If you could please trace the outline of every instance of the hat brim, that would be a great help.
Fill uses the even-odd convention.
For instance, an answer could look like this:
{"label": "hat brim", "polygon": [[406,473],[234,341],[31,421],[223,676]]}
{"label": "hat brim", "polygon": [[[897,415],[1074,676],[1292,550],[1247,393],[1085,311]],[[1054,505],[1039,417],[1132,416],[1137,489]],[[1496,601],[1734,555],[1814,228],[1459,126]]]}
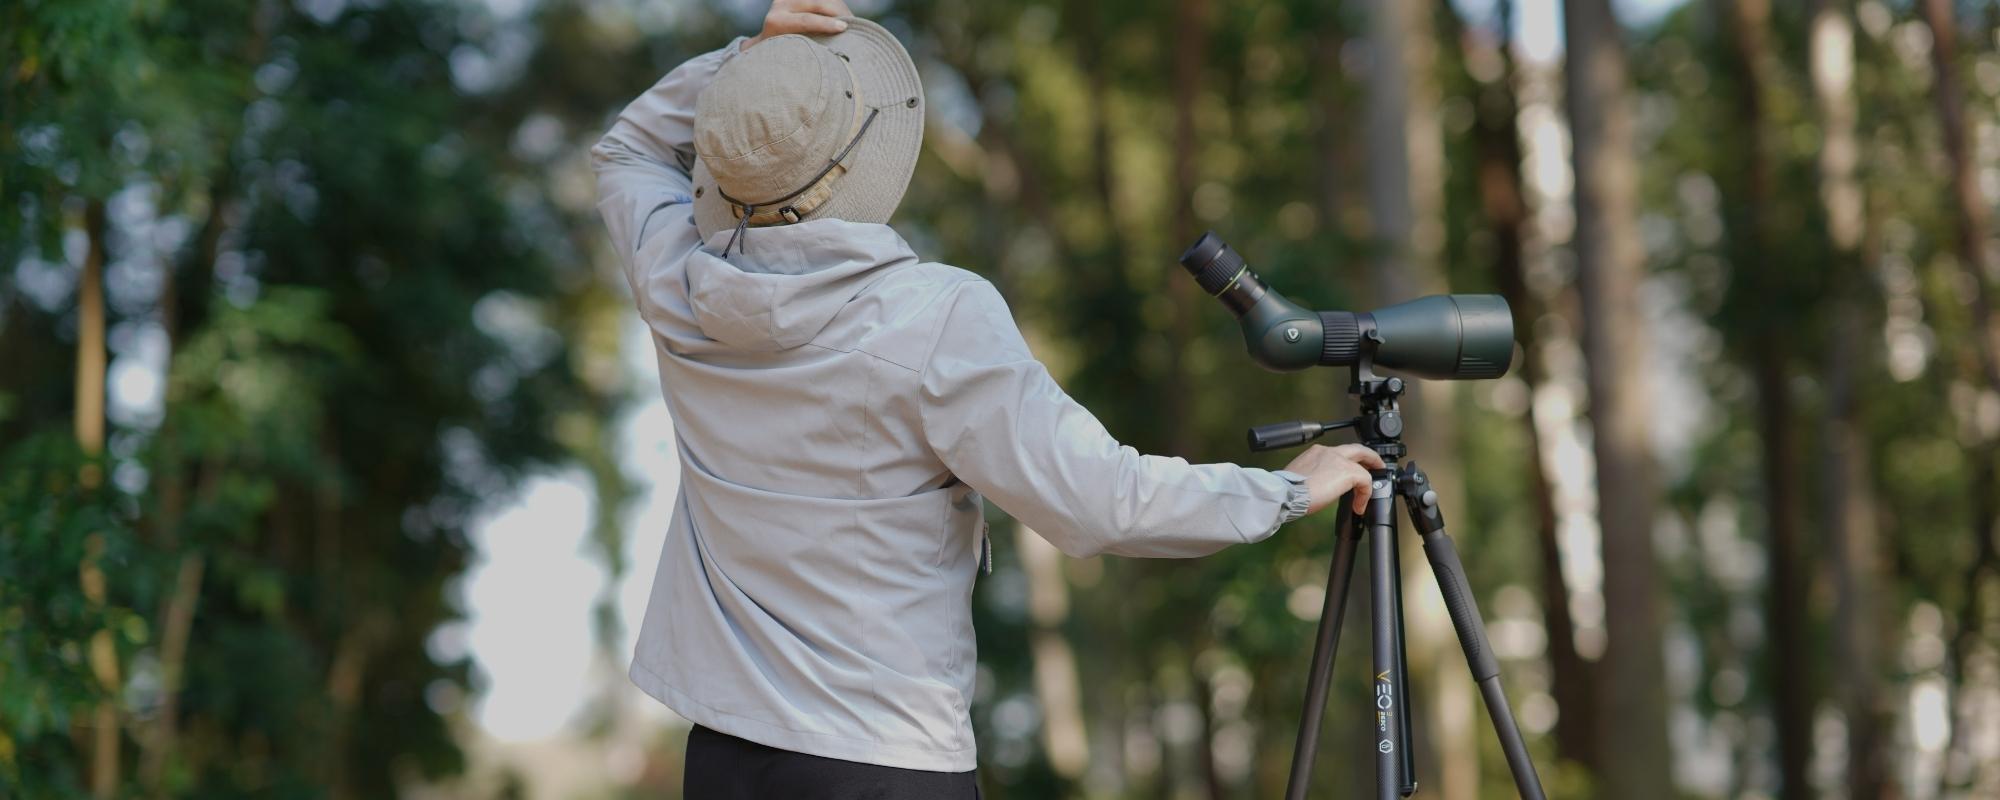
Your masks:
{"label": "hat brim", "polygon": [[[839,219],[853,222],[888,223],[905,193],[921,151],[925,111],[922,87],[914,62],[900,42],[884,28],[871,21],[848,17],[846,30],[836,35],[811,37],[837,53],[845,54],[866,106],[881,110],[845,163],[846,171],[839,179],[830,198],[805,218],[810,219]],[[697,157],[693,172],[695,224],[705,242],[714,233],[733,229],[738,224],[729,202],[723,199],[703,160]],[[760,198],[740,198],[747,202]]]}

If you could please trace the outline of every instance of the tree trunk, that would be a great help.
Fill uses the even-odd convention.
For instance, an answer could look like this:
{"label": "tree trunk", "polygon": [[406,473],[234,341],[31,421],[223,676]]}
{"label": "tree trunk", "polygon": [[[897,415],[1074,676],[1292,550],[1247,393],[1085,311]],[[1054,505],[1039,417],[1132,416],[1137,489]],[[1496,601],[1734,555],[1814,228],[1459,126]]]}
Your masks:
{"label": "tree trunk", "polygon": [[[1923,0],[1921,12],[1932,33],[1933,92],[1945,149],[1950,163],[1949,187],[1956,226],[1956,258],[1970,292],[1972,354],[1977,365],[1973,382],[1983,382],[1987,391],[2000,392],[2000,325],[1996,325],[1987,284],[1988,264],[1985,207],[1975,176],[1978,167],[1971,152],[1963,94],[1956,71],[1957,30],[1949,0]],[[1948,677],[1952,684],[1953,723],[1941,783],[1947,786],[1958,776],[1969,772],[1964,731],[1970,721],[1966,718],[1963,685],[1970,647],[1983,638],[1984,611],[1979,594],[1990,574],[2000,568],[2000,546],[1996,546],[1996,488],[1995,461],[2000,459],[2000,447],[1988,436],[1969,447],[1975,467],[1970,488],[1975,555],[1964,577],[1963,600],[1950,643]]]}
{"label": "tree trunk", "polygon": [[1766,670],[1772,691],[1778,744],[1782,799],[1797,800],[1812,796],[1807,776],[1812,744],[1812,701],[1810,691],[1814,678],[1808,661],[1809,633],[1798,533],[1795,449],[1795,412],[1789,396],[1785,356],[1770,335],[1761,335],[1755,349],[1753,370],[1758,399],[1758,416],[1763,453],[1762,463],[1767,525],[1767,551]]}
{"label": "tree trunk", "polygon": [[1319,197],[1319,224],[1324,232],[1337,235],[1345,234],[1348,217],[1344,212],[1351,208],[1352,166],[1350,136],[1346,135],[1352,112],[1342,95],[1347,79],[1342,69],[1341,52],[1347,40],[1341,26],[1339,14],[1331,10],[1322,10],[1313,39],[1311,59],[1313,74],[1314,131],[1317,161]]}
{"label": "tree trunk", "polygon": [[1377,302],[1398,302],[1441,288],[1436,263],[1442,240],[1442,135],[1434,110],[1438,98],[1428,74],[1434,60],[1429,26],[1423,24],[1429,5],[1377,0],[1369,5],[1367,92],[1363,110],[1366,140],[1368,206],[1377,253],[1373,269]]}
{"label": "tree trunk", "polygon": [[[1784,347],[1786,320],[1758,314],[1738,327],[1750,342],[1751,371],[1756,388],[1765,498],[1768,575],[1766,606],[1767,627],[1765,668],[1772,691],[1779,753],[1781,797],[1793,800],[1808,797],[1812,791],[1807,776],[1812,740],[1812,674],[1807,658],[1809,622],[1807,618],[1799,533],[1794,404],[1789,396],[1788,355]],[[1782,289],[1772,274],[1782,264],[1768,245],[1773,239],[1765,212],[1773,202],[1774,170],[1768,137],[1764,96],[1772,83],[1768,4],[1763,0],[1735,0],[1727,3],[1727,25],[1737,79],[1737,124],[1741,125],[1745,167],[1735,179],[1742,182],[1735,217],[1741,228],[1734,232],[1734,286],[1746,295],[1743,307],[1782,298]]]}
{"label": "tree trunk", "polygon": [[[83,224],[87,245],[78,283],[78,318],[74,432],[80,448],[88,455],[101,454],[105,441],[105,394],[107,359],[103,276],[106,260],[107,217],[103,200],[91,199],[85,204]],[[81,481],[87,486],[94,487],[101,484],[103,476],[98,465],[87,466]]]}
{"label": "tree trunk", "polygon": [[1062,575],[1062,555],[1055,547],[1026,526],[1016,525],[1015,545],[1029,584],[1028,602],[1033,680],[1043,716],[1043,742],[1052,771],[1069,782],[1079,780],[1089,762],[1089,749],[1081,703],[1082,697],[1075,655],[1061,629],[1068,616],[1068,587]]}
{"label": "tree trunk", "polygon": [[394,631],[395,621],[380,614],[371,612],[339,634],[327,669],[325,691],[330,707],[328,744],[321,753],[322,781],[330,798],[344,800],[355,796],[348,767],[354,754],[352,734],[368,689],[368,671],[382,644]]}
{"label": "tree trunk", "polygon": [[1989,446],[1976,452],[1971,480],[1975,488],[1971,505],[1975,539],[1973,560],[1964,577],[1956,623],[1947,645],[1948,661],[1946,676],[1950,684],[1951,724],[1943,768],[1939,773],[1936,797],[1950,797],[1959,795],[1951,789],[1971,782],[1979,768],[1970,754],[1971,744],[1965,731],[1972,726],[1967,699],[1968,666],[1973,648],[1986,640],[1987,621],[1982,590],[1990,574],[2000,569],[2000,545],[1996,545],[1996,516],[2000,516],[2000,500],[1990,488],[1996,484],[1995,449]]}
{"label": "tree trunk", "polygon": [[[1209,9],[1207,0],[1176,0],[1171,24],[1173,47],[1166,55],[1171,62],[1173,117],[1173,247],[1177,249],[1191,244],[1200,232],[1192,201],[1199,187],[1197,109],[1208,48]],[[1167,373],[1163,387],[1168,455],[1187,456],[1192,455],[1194,399],[1187,358],[1198,297],[1195,284],[1170,264],[1164,273],[1172,309]]]}
{"label": "tree trunk", "polygon": [[[1367,140],[1363,131],[1355,131],[1356,99],[1348,87],[1367,83],[1367,69],[1359,70],[1360,75],[1347,74],[1341,53],[1352,45],[1341,11],[1343,4],[1320,4],[1312,61],[1315,78],[1313,85],[1316,106],[1315,135],[1319,150],[1317,162],[1320,223],[1335,241],[1358,242],[1367,236],[1363,177]],[[1319,749],[1315,762],[1312,796],[1349,797],[1373,796],[1374,782],[1373,770],[1338,767],[1336,754],[1356,752],[1352,748],[1364,746],[1359,727],[1323,722]],[[1262,784],[1266,796],[1276,795],[1286,783],[1291,760],[1290,739],[1284,737],[1276,747],[1265,748],[1281,754],[1270,780]],[[1348,597],[1349,619],[1367,620],[1368,593],[1365,567],[1358,569]],[[1287,699],[1277,720],[1296,720],[1298,696]],[[1350,278],[1360,289],[1355,296],[1366,297],[1372,279],[1364,273]],[[1288,737],[1295,731],[1279,725],[1269,729],[1278,736]],[[1276,678],[1258,681],[1258,686],[1276,685]]]}
{"label": "tree trunk", "polygon": [[140,778],[146,792],[162,797],[161,783],[167,759],[176,745],[180,690],[183,682],[186,653],[202,584],[205,562],[201,555],[192,552],[182,556],[170,600],[163,614],[161,647],[159,652],[161,695],[153,730],[141,743]]}
{"label": "tree trunk", "polygon": [[[1208,0],[1176,0],[1172,19],[1173,47],[1166,56],[1171,60],[1173,115],[1173,246],[1177,249],[1193,242],[1200,230],[1192,202],[1200,186],[1197,114],[1208,50],[1210,15]],[[1198,298],[1195,284],[1171,266],[1166,272],[1172,313],[1167,371],[1162,388],[1168,453],[1177,456],[1194,455],[1196,400],[1188,359]],[[1206,795],[1217,800],[1222,796],[1213,756],[1211,709],[1200,708],[1202,726],[1196,744],[1197,765]],[[1190,669],[1189,676],[1196,699],[1204,695],[1203,678]],[[1171,770],[1162,770],[1162,776],[1171,775]]]}
{"label": "tree trunk", "polygon": [[[210,184],[207,214],[197,236],[191,257],[163,281],[159,305],[160,320],[168,340],[168,356],[161,372],[167,383],[163,420],[155,438],[172,461],[158,466],[155,476],[159,499],[154,526],[160,550],[170,552],[178,546],[178,529],[186,503],[186,477],[172,443],[176,437],[171,411],[180,399],[173,389],[172,364],[189,328],[199,325],[206,315],[206,303],[234,191],[235,173],[224,147],[224,165]],[[160,614],[160,703],[149,734],[140,739],[139,778],[144,791],[159,796],[166,762],[177,744],[180,685],[184,677],[185,656],[205,571],[203,557],[195,551],[182,555],[173,590]]]}
{"label": "tree trunk", "polygon": [[1078,59],[1086,74],[1090,98],[1092,149],[1092,184],[1101,210],[1106,241],[1104,263],[1114,267],[1122,267],[1128,257],[1125,232],[1116,198],[1116,177],[1110,120],[1111,89],[1107,66],[1104,62],[1103,29],[1097,0],[1073,0],[1073,9],[1082,45],[1077,48]]}
{"label": "tree trunk", "polygon": [[1899,651],[1881,587],[1886,584],[1877,523],[1873,483],[1867,466],[1872,462],[1859,404],[1854,363],[1870,350],[1862,334],[1867,318],[1852,295],[1856,289],[1844,289],[1845,298],[1837,301],[1825,365],[1828,411],[1823,428],[1826,449],[1823,470],[1824,497],[1829,511],[1827,549],[1835,594],[1835,677],[1846,722],[1848,790],[1851,800],[1884,800],[1898,796],[1889,753],[1895,717],[1889,693],[1881,685]]}
{"label": "tree trunk", "polygon": [[1969,299],[1975,329],[1972,337],[1980,371],[1988,389],[2000,393],[2000,324],[1996,324],[1987,279],[1989,272],[1985,204],[1976,181],[1977,164],[1971,151],[1963,95],[1956,69],[1956,29],[1950,0],[1922,0],[1921,9],[1932,34],[1933,92],[1944,144],[1951,167],[1949,180],[1952,208],[1955,217],[1957,261],[1971,289]]}
{"label": "tree trunk", "polygon": [[[1497,10],[1499,32],[1485,56],[1495,58],[1502,67],[1498,75],[1479,89],[1474,106],[1475,118],[1473,131],[1481,212],[1494,238],[1494,276],[1497,284],[1519,323],[1516,331],[1524,356],[1517,371],[1531,399],[1547,381],[1546,368],[1540,361],[1539,320],[1549,311],[1527,287],[1525,261],[1529,210],[1521,172],[1523,153],[1518,131],[1519,103],[1514,86],[1516,71],[1506,32],[1511,31],[1514,6],[1504,0]],[[1560,711],[1554,732],[1560,755],[1594,770],[1596,745],[1592,676],[1575,645],[1575,625],[1570,613],[1570,594],[1563,575],[1557,511],[1553,487],[1547,472],[1531,402],[1529,411],[1521,416],[1525,449],[1521,456],[1536,527],[1536,542],[1540,565],[1541,607],[1551,666],[1551,691]],[[1445,4],[1470,61],[1485,40],[1465,33],[1455,10]]]}
{"label": "tree trunk", "polygon": [[1649,431],[1647,348],[1637,296],[1645,267],[1637,229],[1638,182],[1627,62],[1620,29],[1607,0],[1567,0],[1564,5],[1567,45],[1565,76],[1575,178],[1577,280],[1588,381],[1601,531],[1607,640],[1598,685],[1598,730],[1620,732],[1616,743],[1603,749],[1598,791],[1601,796],[1651,800],[1673,796],[1666,722],[1658,571],[1652,533],[1658,495]]}
{"label": "tree trunk", "polygon": [[1185,656],[1191,699],[1198,711],[1199,729],[1198,736],[1200,748],[1197,756],[1204,792],[1213,800],[1220,800],[1227,796],[1215,755],[1214,742],[1218,728],[1215,717],[1213,688],[1200,665],[1200,654],[1211,645],[1206,636],[1198,636]]}
{"label": "tree trunk", "polygon": [[1862,334],[1871,321],[1862,304],[1872,292],[1862,251],[1864,196],[1855,174],[1858,156],[1853,86],[1854,58],[1850,12],[1840,0],[1816,0],[1811,9],[1808,62],[1823,143],[1817,161],[1820,194],[1833,256],[1833,310],[1824,368],[1828,409],[1823,426],[1822,494],[1829,513],[1826,546],[1834,594],[1835,680],[1846,723],[1847,759],[1846,782],[1851,800],[1885,800],[1896,796],[1888,752],[1894,718],[1881,683],[1893,666],[1894,640],[1882,593],[1885,583],[1873,483],[1867,466],[1872,462],[1859,403],[1856,363],[1876,364],[1876,355]]}
{"label": "tree trunk", "polygon": [[[103,200],[93,198],[85,203],[83,224],[87,247],[79,278],[74,433],[81,451],[92,459],[102,453],[105,444],[106,328],[103,277],[107,256],[107,217]],[[119,666],[111,632],[102,629],[91,636],[88,658],[91,670],[105,696],[96,704],[92,718],[92,738],[89,785],[95,798],[110,798],[116,793],[119,784],[121,731],[116,699],[120,689]],[[102,607],[107,601],[106,579],[98,562],[106,545],[102,533],[91,533],[85,545],[85,555],[79,567],[79,582],[86,599],[93,607]],[[97,488],[105,478],[100,465],[92,461],[81,469],[78,482],[85,488]]]}

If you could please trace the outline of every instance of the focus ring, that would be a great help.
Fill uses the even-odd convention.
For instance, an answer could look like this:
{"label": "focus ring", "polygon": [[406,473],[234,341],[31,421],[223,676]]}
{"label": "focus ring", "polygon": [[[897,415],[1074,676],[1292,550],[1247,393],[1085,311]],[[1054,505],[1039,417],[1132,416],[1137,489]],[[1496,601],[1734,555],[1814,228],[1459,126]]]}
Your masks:
{"label": "focus ring", "polygon": [[1358,359],[1361,347],[1361,340],[1358,321],[1355,312],[1339,311],[1319,311],[1318,315],[1323,331],[1323,338],[1319,364],[1323,366],[1338,366],[1355,364]]}

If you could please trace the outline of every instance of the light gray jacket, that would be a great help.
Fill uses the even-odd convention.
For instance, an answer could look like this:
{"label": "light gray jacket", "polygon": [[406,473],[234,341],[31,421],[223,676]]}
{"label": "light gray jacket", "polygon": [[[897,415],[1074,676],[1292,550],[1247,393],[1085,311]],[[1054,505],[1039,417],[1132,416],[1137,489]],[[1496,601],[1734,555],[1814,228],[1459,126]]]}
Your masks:
{"label": "light gray jacket", "polygon": [[1225,464],[1195,465],[1122,447],[1091,414],[1068,397],[1030,352],[999,293],[971,271],[922,261],[885,225],[826,220],[749,231],[746,251],[727,260],[717,255],[729,231],[702,244],[689,212],[692,119],[698,94],[737,44],[683,64],[628,107],[593,151],[602,212],[655,345],[662,389],[675,426],[682,469],[680,493],[629,673],[636,685],[695,723],[769,746],[846,760],[933,771],[973,770],[976,753],[968,711],[976,667],[969,597],[986,546],[982,494],[1070,555],[1189,557],[1264,538],[1306,509],[1306,490],[1291,476]]}

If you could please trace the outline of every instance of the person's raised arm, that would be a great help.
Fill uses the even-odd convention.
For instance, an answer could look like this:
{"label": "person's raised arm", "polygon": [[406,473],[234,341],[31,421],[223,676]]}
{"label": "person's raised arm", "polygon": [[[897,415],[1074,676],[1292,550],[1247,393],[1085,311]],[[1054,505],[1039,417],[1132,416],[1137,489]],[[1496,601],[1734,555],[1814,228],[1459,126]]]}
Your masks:
{"label": "person's raised arm", "polygon": [[1086,556],[1102,552],[1141,557],[1192,557],[1270,536],[1282,523],[1329,504],[1351,490],[1363,504],[1371,482],[1365,466],[1381,467],[1373,452],[1355,446],[1310,449],[1288,467],[1298,480],[1269,471],[1226,464],[1193,465],[1182,459],[1145,455],[1117,442],[1094,416],[1067,395],[1029,351],[1002,298],[989,283],[974,280],[958,286],[922,375],[921,406],[926,439],[952,473],[1069,555]]}
{"label": "person's raised arm", "polygon": [[675,241],[651,259],[670,259],[686,254],[700,243],[691,223],[691,172],[695,157],[693,144],[696,103],[701,92],[731,56],[770,37],[787,34],[837,33],[847,27],[839,17],[852,15],[841,0],[776,0],[765,18],[762,30],[754,37],[741,37],[726,46],[684,62],[626,107],[592,150],[593,166],[597,174],[599,205],[615,247],[628,264],[638,268],[637,253],[663,231]]}
{"label": "person's raised arm", "polygon": [[693,58],[674,69],[624,109],[607,132],[592,149],[592,163],[597,175],[599,207],[618,253],[628,264],[650,237],[664,230],[687,241],[676,243],[686,250],[698,245],[698,236],[690,223],[691,173],[695,156],[693,148],[693,122],[697,98],[725,61],[739,49],[741,39],[725,47]]}

